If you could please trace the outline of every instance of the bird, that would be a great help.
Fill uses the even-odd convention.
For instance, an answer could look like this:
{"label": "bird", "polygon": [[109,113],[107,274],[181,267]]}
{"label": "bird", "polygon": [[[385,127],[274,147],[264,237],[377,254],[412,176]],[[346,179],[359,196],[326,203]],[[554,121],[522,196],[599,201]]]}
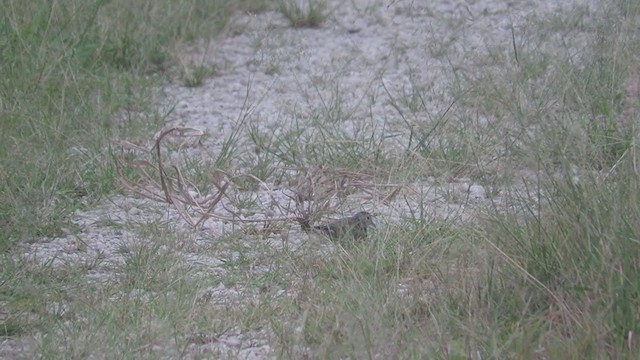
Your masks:
{"label": "bird", "polygon": [[368,228],[375,227],[375,223],[373,221],[373,215],[365,211],[361,211],[352,216],[336,220],[325,224],[314,226],[313,229],[318,232],[328,237],[333,241],[346,240],[350,238],[353,240],[362,240],[366,238]]}

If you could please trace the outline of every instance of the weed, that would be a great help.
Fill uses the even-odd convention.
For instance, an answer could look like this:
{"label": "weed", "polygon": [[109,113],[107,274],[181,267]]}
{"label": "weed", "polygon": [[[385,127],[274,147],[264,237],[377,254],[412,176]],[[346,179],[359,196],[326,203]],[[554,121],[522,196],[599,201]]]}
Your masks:
{"label": "weed", "polygon": [[279,0],[278,5],[278,9],[290,22],[293,27],[319,27],[324,23],[328,15],[327,12],[327,4],[325,0]]}
{"label": "weed", "polygon": [[217,72],[215,66],[210,66],[200,65],[192,68],[185,68],[181,75],[181,79],[185,86],[190,87],[198,87],[202,85],[205,78],[215,75]]}

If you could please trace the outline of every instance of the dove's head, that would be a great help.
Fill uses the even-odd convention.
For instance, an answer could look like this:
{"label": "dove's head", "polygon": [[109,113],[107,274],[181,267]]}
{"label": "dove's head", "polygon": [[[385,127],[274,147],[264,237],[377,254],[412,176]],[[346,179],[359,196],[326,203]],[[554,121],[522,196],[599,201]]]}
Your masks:
{"label": "dove's head", "polygon": [[361,212],[356,213],[352,218],[355,223],[361,226],[366,228],[369,227],[375,227],[375,222],[374,224],[373,219],[374,215],[370,214],[370,213],[365,211],[361,211]]}

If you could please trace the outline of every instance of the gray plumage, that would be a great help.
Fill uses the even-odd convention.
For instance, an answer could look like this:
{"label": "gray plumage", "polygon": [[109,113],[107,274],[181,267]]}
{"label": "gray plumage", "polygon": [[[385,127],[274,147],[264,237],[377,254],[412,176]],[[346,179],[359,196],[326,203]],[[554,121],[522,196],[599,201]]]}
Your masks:
{"label": "gray plumage", "polygon": [[375,227],[373,220],[373,215],[365,211],[362,211],[350,217],[339,219],[322,225],[314,226],[314,230],[327,236],[332,240],[345,240],[349,239],[358,240],[366,239],[368,228]]}

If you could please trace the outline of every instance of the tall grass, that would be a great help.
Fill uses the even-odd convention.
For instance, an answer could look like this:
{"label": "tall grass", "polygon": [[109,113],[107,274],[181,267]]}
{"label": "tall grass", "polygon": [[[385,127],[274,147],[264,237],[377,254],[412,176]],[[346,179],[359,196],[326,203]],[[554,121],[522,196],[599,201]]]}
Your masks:
{"label": "tall grass", "polygon": [[[562,357],[582,358],[633,357],[638,351],[638,321],[640,317],[640,237],[638,196],[637,139],[638,110],[637,90],[630,90],[629,85],[638,74],[637,52],[640,48],[640,39],[633,29],[640,14],[633,2],[618,2],[603,15],[594,19],[595,34],[587,40],[587,46],[577,47],[585,40],[569,30],[561,33],[564,50],[551,52],[542,47],[526,47],[536,41],[512,44],[519,54],[516,65],[496,78],[498,84],[512,84],[513,92],[499,91],[499,85],[485,93],[496,113],[515,119],[522,130],[512,142],[520,148],[510,154],[512,163],[526,164],[527,173],[520,184],[504,195],[505,202],[513,205],[507,210],[497,207],[484,224],[485,237],[492,250],[491,264],[500,263],[481,280],[486,294],[486,306],[502,318],[496,330],[497,340],[506,344],[509,354],[542,352],[551,358]],[[551,22],[541,22],[543,30]],[[495,335],[486,341],[497,341]],[[542,67],[544,72],[533,71]]]}
{"label": "tall grass", "polygon": [[149,107],[153,94],[150,86],[158,85],[162,74],[172,63],[173,43],[178,40],[190,40],[205,34],[213,35],[224,26],[230,7],[225,1],[175,1],[66,1],[62,2],[36,1],[27,2],[5,1],[0,17],[0,68],[3,78],[0,87],[0,249],[5,250],[17,241],[31,241],[34,237],[57,235],[66,216],[76,208],[115,190],[113,162],[109,158],[109,142],[120,134],[130,135],[138,129],[149,130]]}

